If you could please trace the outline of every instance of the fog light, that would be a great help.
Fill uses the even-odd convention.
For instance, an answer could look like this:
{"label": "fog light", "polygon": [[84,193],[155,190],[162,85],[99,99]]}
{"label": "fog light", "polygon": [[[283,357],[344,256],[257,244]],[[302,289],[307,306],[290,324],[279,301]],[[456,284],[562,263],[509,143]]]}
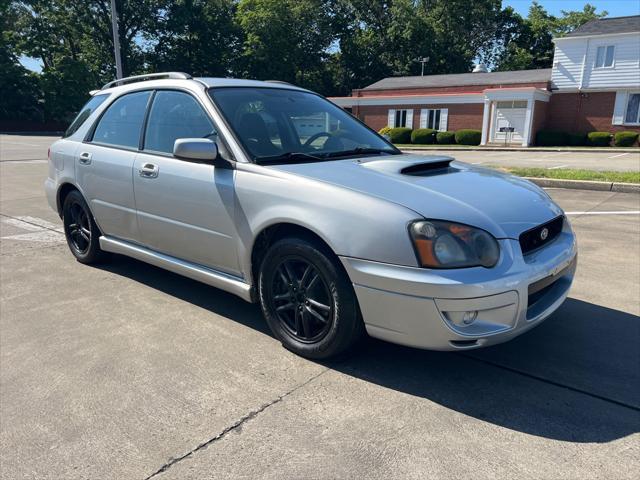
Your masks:
{"label": "fog light", "polygon": [[457,311],[459,312],[452,311],[444,312],[447,319],[456,326],[461,327],[467,327],[473,324],[477,320],[479,312],[475,310],[471,311]]}
{"label": "fog light", "polygon": [[476,320],[478,315],[478,311],[468,311],[466,312],[465,312],[462,318],[462,323],[465,325],[470,325]]}

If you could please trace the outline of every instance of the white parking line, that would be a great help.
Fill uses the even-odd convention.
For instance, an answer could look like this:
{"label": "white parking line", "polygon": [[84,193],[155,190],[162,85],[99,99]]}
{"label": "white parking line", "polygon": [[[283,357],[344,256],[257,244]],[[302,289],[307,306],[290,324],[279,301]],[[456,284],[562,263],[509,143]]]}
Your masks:
{"label": "white parking line", "polygon": [[50,243],[62,243],[64,240],[64,234],[61,226],[36,217],[26,216],[19,216],[14,218],[10,217],[1,219],[3,224],[12,226],[28,232],[4,236],[0,237],[3,240],[14,240],[31,242]]}
{"label": "white parking line", "polygon": [[616,155],[608,157],[609,159],[618,158],[624,156],[629,155],[629,152],[624,152],[626,153],[623,153]]}
{"label": "white parking line", "polygon": [[565,212],[566,215],[640,215],[640,210],[635,211],[585,211]]}
{"label": "white parking line", "polygon": [[39,147],[43,146],[42,144],[38,144],[22,142],[13,142],[4,140],[0,140],[0,145],[11,144],[9,145],[26,146],[32,146]]}
{"label": "white parking line", "polygon": [[548,170],[560,169],[568,166],[568,164],[563,164],[565,165],[561,165],[552,167],[548,167]]}

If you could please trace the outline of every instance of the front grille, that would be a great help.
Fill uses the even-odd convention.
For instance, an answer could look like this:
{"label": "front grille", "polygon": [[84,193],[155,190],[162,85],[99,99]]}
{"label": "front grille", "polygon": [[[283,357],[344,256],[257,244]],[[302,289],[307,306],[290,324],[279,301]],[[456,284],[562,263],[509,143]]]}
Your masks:
{"label": "front grille", "polygon": [[[561,233],[564,221],[564,216],[560,216],[546,223],[524,232],[520,235],[519,240],[522,252],[525,255],[529,254],[551,242]],[[542,233],[545,228],[547,232],[546,236]]]}

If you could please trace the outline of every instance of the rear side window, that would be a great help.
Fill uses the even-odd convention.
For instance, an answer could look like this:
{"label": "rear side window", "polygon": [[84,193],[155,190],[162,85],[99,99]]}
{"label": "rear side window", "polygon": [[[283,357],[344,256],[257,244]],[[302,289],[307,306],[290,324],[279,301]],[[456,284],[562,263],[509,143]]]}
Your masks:
{"label": "rear side window", "polygon": [[198,102],[190,95],[182,92],[172,91],[157,91],[149,115],[145,137],[144,149],[147,150],[172,154],[175,140],[182,138],[209,138],[215,141],[217,134],[211,121]]}
{"label": "rear side window", "polygon": [[84,123],[91,114],[108,98],[109,94],[105,94],[101,95],[97,95],[92,97],[83,107],[65,132],[63,138],[69,137],[75,133]]}
{"label": "rear side window", "polygon": [[93,142],[122,147],[138,149],[139,145],[141,131],[147,104],[151,93],[148,91],[127,94],[114,101],[107,109],[99,121],[93,136]]}

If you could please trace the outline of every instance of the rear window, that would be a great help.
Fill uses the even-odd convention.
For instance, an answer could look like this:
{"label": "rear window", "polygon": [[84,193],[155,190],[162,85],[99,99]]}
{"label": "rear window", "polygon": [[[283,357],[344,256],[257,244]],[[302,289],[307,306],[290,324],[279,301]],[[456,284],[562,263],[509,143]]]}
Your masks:
{"label": "rear window", "polygon": [[140,142],[140,136],[148,101],[151,95],[151,91],[144,91],[126,94],[118,98],[108,106],[98,123],[95,129],[92,141],[97,143],[132,149],[138,149]]}
{"label": "rear window", "polygon": [[93,96],[88,102],[87,102],[78,114],[65,132],[63,136],[65,138],[70,136],[76,132],[93,112],[106,100],[109,95],[107,94]]}

